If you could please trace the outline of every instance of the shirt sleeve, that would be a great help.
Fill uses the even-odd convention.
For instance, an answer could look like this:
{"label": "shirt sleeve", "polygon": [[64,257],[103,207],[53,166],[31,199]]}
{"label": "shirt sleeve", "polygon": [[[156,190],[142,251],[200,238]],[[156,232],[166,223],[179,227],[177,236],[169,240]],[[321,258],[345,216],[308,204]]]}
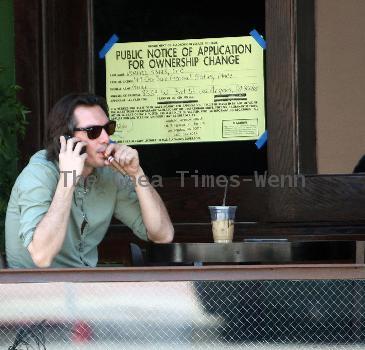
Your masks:
{"label": "shirt sleeve", "polygon": [[52,201],[56,188],[58,180],[56,175],[49,169],[46,166],[34,164],[27,169],[27,171],[23,172],[19,179],[18,188],[17,187],[18,193],[20,216],[19,229],[18,234],[23,243],[24,247],[28,247],[33,238],[34,232],[38,224],[48,211]]}
{"label": "shirt sleeve", "polygon": [[134,233],[137,236],[141,239],[146,241],[148,240],[147,231],[143,221],[140,207],[137,195],[134,189],[132,184],[125,184],[122,189],[118,189],[114,214],[115,217],[129,227]]}

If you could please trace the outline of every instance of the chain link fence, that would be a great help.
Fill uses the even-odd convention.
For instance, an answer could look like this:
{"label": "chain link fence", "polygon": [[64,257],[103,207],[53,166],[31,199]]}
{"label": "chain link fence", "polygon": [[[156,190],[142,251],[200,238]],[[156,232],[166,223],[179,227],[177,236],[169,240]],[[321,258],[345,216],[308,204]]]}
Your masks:
{"label": "chain link fence", "polygon": [[158,282],[72,283],[32,283],[0,285],[0,349],[201,349],[334,349],[344,349],[365,348],[364,292],[365,280],[306,280],[294,281],[274,280],[270,281],[226,281]]}

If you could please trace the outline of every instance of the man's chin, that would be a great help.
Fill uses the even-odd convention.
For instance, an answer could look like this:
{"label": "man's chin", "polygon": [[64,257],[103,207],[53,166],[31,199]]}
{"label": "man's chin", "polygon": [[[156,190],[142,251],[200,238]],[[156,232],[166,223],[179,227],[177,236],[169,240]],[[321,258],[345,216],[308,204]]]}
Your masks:
{"label": "man's chin", "polygon": [[103,157],[99,157],[96,159],[94,158],[89,160],[88,157],[85,162],[85,164],[91,167],[96,168],[104,167],[105,165],[105,159]]}

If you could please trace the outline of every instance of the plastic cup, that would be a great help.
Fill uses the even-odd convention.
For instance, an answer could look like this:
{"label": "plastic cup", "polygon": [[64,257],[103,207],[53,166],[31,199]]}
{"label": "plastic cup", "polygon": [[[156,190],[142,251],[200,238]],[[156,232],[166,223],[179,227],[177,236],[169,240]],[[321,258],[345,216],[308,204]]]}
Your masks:
{"label": "plastic cup", "polygon": [[211,218],[213,237],[214,243],[229,243],[233,241],[235,213],[237,206],[209,206]]}

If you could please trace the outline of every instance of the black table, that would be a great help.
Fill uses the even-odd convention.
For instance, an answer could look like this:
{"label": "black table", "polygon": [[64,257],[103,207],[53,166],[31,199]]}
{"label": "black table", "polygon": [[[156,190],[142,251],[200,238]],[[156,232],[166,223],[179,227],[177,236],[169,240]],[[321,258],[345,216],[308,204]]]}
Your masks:
{"label": "black table", "polygon": [[146,253],[147,263],[154,265],[194,264],[196,265],[222,263],[260,264],[314,262],[322,263],[338,261],[345,262],[355,262],[356,254],[356,241],[300,241],[290,242],[286,240],[260,240],[262,239],[242,242],[222,243],[183,243],[155,244],[151,243],[148,247]]}

